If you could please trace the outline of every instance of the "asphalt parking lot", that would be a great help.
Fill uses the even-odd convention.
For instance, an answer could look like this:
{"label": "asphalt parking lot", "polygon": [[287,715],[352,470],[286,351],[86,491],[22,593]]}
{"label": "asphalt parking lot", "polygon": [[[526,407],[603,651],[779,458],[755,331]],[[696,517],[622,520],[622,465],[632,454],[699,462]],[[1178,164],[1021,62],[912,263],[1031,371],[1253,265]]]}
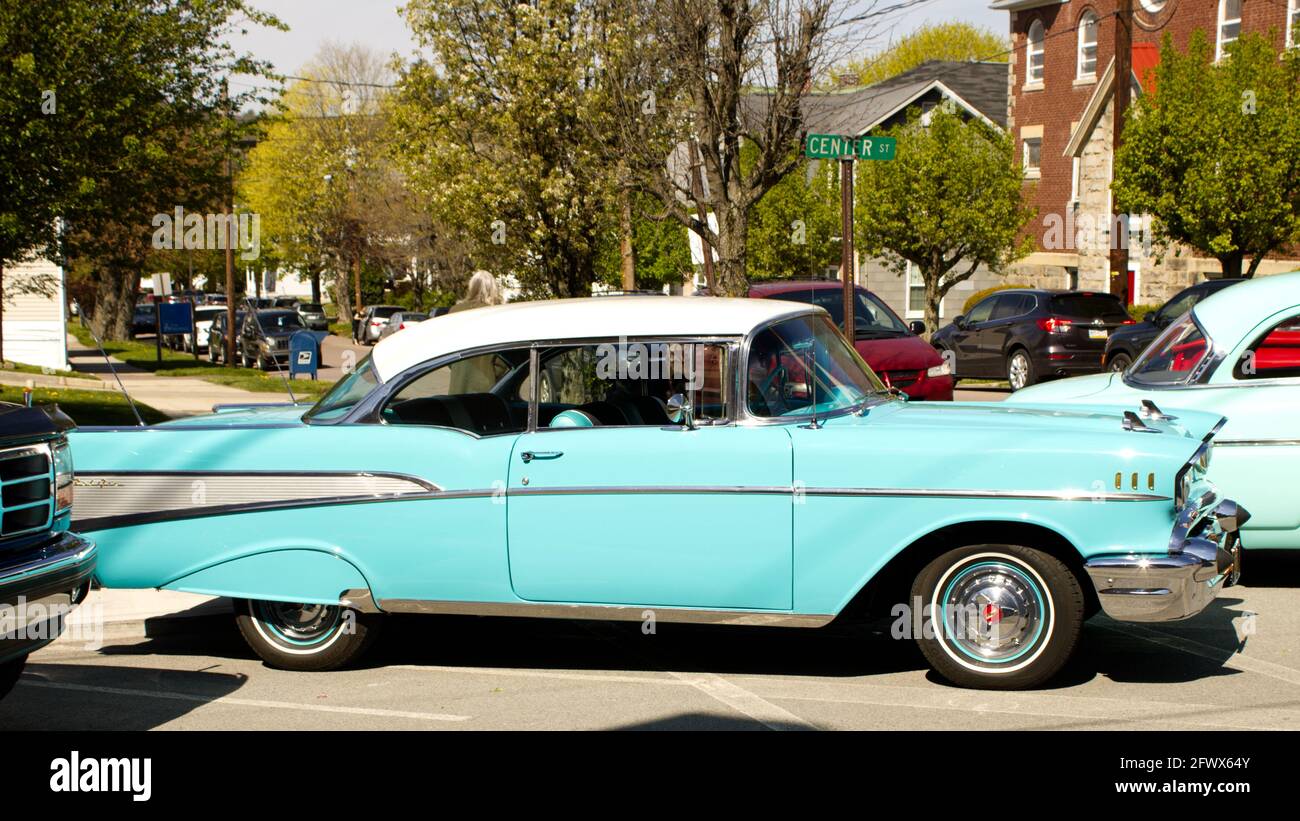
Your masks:
{"label": "asphalt parking lot", "polygon": [[1300,729],[1300,556],[1259,556],[1247,557],[1247,584],[1228,590],[1204,613],[1186,622],[1147,626],[1118,624],[1098,617],[1087,624],[1079,657],[1049,689],[1001,694],[957,689],[932,676],[910,643],[889,638],[887,625],[832,626],[818,631],[659,625],[654,635],[644,635],[640,624],[450,617],[395,618],[360,669],[320,674],[287,673],[266,668],[244,645],[232,626],[200,635],[113,641],[95,652],[63,640],[35,655],[14,692],[0,704],[0,726],[9,729],[775,729]]}

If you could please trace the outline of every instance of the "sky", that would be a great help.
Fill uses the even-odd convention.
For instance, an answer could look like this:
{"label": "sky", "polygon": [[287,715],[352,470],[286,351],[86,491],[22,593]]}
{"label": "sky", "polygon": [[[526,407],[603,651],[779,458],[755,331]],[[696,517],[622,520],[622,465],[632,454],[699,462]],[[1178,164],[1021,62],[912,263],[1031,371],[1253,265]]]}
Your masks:
{"label": "sky", "polygon": [[[254,7],[274,14],[290,26],[290,32],[279,32],[258,27],[233,41],[236,47],[252,52],[258,58],[270,60],[278,72],[293,74],[311,58],[322,43],[332,40],[344,43],[358,42],[386,54],[394,52],[405,55],[415,52],[415,45],[398,11],[402,3],[388,0],[251,0]],[[962,20],[985,26],[1001,33],[1008,29],[1007,12],[992,12],[988,7],[989,0],[926,0],[916,8],[897,15],[890,33],[895,37],[902,36],[923,23]],[[899,0],[879,0],[882,5],[891,5]]]}

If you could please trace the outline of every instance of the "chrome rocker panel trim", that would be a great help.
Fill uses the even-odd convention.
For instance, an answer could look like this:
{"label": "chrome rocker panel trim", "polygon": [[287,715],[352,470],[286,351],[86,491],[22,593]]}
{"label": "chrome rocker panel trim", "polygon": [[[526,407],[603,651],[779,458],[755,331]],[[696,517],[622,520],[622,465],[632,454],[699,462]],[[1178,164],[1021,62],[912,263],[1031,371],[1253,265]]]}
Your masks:
{"label": "chrome rocker panel trim", "polygon": [[403,613],[621,621],[644,621],[651,618],[667,623],[687,623],[720,625],[812,628],[823,627],[836,617],[830,614],[803,614],[775,612],[699,609],[669,607],[546,603],[451,601],[440,600],[382,599],[376,603],[368,590],[345,590],[340,597],[341,603],[363,612]]}

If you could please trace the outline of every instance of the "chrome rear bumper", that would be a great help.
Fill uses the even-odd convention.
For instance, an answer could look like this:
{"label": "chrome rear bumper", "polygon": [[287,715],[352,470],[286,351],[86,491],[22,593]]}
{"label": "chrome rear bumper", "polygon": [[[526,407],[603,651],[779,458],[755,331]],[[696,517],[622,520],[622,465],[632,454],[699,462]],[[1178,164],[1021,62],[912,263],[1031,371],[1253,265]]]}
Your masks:
{"label": "chrome rear bumper", "polygon": [[1085,562],[1085,569],[1094,585],[1103,611],[1110,618],[1121,621],[1144,622],[1170,621],[1188,618],[1202,611],[1224,587],[1235,583],[1240,574],[1241,548],[1238,530],[1249,518],[1249,514],[1233,502],[1225,501],[1218,505],[1208,518],[1201,519],[1194,530],[1186,526],[1191,518],[1182,513],[1169,551],[1164,554],[1132,554],[1097,556]]}

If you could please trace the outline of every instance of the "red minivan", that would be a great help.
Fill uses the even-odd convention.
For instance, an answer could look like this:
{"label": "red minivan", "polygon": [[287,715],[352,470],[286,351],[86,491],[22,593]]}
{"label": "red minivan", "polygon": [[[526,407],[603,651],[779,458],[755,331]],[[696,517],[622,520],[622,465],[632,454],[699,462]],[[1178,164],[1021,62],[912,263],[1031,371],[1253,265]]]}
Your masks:
{"label": "red minivan", "polygon": [[[866,362],[888,386],[897,388],[914,400],[952,400],[954,384],[949,364],[932,346],[912,331],[895,313],[870,291],[859,286],[856,290],[855,323],[855,347]],[[842,326],[844,313],[841,282],[835,281],[798,281],[783,280],[752,284],[749,297],[796,301],[823,307],[829,312],[837,326]]]}

